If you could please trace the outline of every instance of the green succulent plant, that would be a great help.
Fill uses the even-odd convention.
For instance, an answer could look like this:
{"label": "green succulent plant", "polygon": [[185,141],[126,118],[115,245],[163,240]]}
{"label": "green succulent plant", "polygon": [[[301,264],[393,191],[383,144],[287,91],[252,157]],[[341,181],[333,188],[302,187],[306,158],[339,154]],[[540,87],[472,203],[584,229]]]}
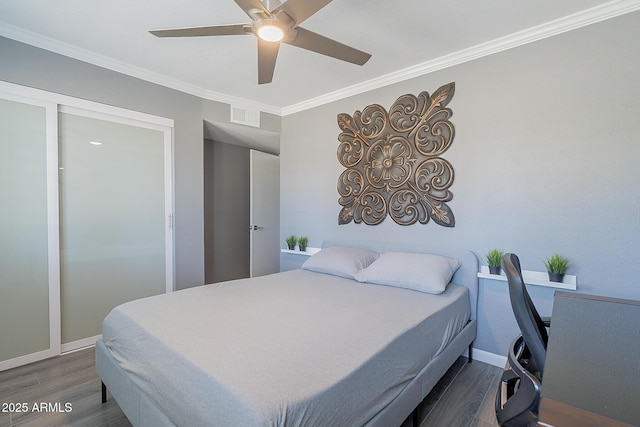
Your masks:
{"label": "green succulent plant", "polygon": [[308,238],[305,236],[300,236],[302,237],[298,238],[298,243],[301,248],[304,247],[306,247],[308,243]]}
{"label": "green succulent plant", "polygon": [[569,264],[569,260],[555,252],[553,255],[545,260],[545,266],[548,272],[558,274],[564,274],[568,268]]}
{"label": "green succulent plant", "polygon": [[494,267],[500,267],[501,265],[501,261],[504,254],[500,249],[491,249],[486,255],[486,260],[488,265]]}
{"label": "green succulent plant", "polygon": [[291,235],[285,239],[286,242],[289,248],[291,248],[295,246],[298,241],[297,237],[295,235]]}

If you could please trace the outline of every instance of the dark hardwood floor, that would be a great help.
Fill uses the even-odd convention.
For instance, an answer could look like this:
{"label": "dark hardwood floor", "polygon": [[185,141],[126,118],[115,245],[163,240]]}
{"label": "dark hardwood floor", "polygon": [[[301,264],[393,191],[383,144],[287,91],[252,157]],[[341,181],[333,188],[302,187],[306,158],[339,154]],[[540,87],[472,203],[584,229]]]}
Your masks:
{"label": "dark hardwood floor", "polygon": [[477,361],[468,363],[466,358],[460,357],[457,361],[448,371],[419,406],[420,427],[499,427],[495,418],[495,410],[494,406],[495,396],[503,369]]}
{"label": "dark hardwood floor", "polygon": [[[0,427],[50,427],[65,426],[84,427],[113,426],[132,426],[111,396],[106,404],[101,403],[100,383],[95,368],[95,353],[93,347],[6,371],[0,373]],[[479,362],[468,363],[466,358],[461,357],[434,388],[419,407],[420,427],[447,427],[462,426],[497,427],[493,410],[493,401],[501,372],[499,368]],[[402,426],[411,426],[410,418]]]}

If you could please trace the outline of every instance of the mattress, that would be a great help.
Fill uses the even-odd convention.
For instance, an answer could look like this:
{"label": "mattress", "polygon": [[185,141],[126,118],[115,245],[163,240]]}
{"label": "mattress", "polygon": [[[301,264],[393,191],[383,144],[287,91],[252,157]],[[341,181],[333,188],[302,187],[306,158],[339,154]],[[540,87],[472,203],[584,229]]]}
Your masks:
{"label": "mattress", "polygon": [[177,426],[249,426],[364,425],[394,400],[409,383],[455,336],[466,324],[470,315],[468,289],[451,283],[443,294],[433,295],[385,286],[367,284],[301,269],[277,274],[198,287],[129,302],[114,309],[103,322],[103,341],[114,359],[133,381]]}

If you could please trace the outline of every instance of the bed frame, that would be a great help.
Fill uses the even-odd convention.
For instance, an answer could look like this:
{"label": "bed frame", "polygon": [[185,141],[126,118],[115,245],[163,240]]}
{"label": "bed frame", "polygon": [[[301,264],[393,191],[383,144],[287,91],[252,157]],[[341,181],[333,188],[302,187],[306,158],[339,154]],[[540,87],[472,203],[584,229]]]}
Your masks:
{"label": "bed frame", "polygon": [[[372,249],[379,252],[410,252],[439,254],[460,260],[461,265],[452,279],[453,283],[467,287],[469,291],[471,310],[470,320],[465,327],[442,352],[432,359],[389,405],[368,423],[366,427],[386,427],[392,425],[399,425],[409,416],[413,414],[414,425],[417,425],[417,407],[456,360],[468,349],[468,361],[472,362],[472,344],[477,334],[478,268],[478,258],[472,251],[458,249],[436,248],[420,245],[409,245],[397,243],[369,242],[359,242],[339,240],[324,241],[323,247],[336,246],[348,246]],[[137,427],[170,427],[175,425],[169,418],[146,393],[139,389],[129,377],[127,373],[113,357],[101,339],[96,342],[96,368],[102,382],[102,403],[107,402],[107,388],[132,424]]]}

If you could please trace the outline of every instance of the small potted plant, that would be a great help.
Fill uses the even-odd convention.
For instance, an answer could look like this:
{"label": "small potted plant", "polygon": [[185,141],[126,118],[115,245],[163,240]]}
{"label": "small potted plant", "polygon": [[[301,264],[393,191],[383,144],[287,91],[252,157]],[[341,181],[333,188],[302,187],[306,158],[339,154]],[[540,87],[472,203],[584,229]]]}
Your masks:
{"label": "small potted plant", "polygon": [[555,252],[552,256],[546,259],[545,263],[548,273],[550,282],[562,282],[565,273],[568,268],[569,264],[569,260]]}
{"label": "small potted plant", "polygon": [[304,252],[306,249],[308,242],[308,238],[305,236],[300,236],[302,237],[298,238],[298,242],[299,250]]}
{"label": "small potted plant", "polygon": [[501,261],[504,254],[500,249],[491,249],[486,255],[486,260],[489,267],[490,274],[500,275],[501,271]]}
{"label": "small potted plant", "polygon": [[299,241],[295,235],[291,235],[285,239],[286,242],[289,250],[294,250],[297,242]]}

